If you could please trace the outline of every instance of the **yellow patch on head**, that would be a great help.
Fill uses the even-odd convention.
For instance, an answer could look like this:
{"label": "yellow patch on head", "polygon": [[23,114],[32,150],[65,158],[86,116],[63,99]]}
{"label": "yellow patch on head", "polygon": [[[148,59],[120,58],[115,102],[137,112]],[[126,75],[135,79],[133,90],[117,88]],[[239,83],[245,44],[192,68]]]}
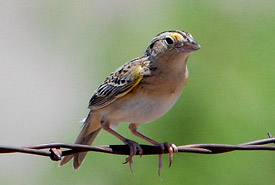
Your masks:
{"label": "yellow patch on head", "polygon": [[171,33],[170,36],[172,36],[174,39],[179,40],[183,40],[184,39],[182,35],[178,33]]}

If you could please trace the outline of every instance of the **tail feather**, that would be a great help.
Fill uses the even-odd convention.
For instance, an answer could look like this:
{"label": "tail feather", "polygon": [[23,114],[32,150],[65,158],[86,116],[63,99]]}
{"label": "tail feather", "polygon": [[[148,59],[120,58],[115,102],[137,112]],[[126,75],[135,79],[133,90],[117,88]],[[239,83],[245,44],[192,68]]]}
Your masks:
{"label": "tail feather", "polygon": [[[84,159],[87,154],[87,152],[82,152],[74,155],[73,163],[74,169],[78,169],[81,165]],[[86,136],[82,144],[85,143],[87,145],[91,145],[98,134],[100,132],[101,128],[98,129]]]}
{"label": "tail feather", "polygon": [[[100,120],[101,116],[90,112],[84,124],[84,126],[80,133],[75,142],[75,144],[92,145],[93,142],[100,131],[102,127],[101,128]],[[65,165],[67,163],[73,158],[73,163],[74,169],[78,169],[81,165],[84,159],[87,154],[87,152],[83,152],[79,153],[66,156],[61,160],[60,165],[61,166]]]}

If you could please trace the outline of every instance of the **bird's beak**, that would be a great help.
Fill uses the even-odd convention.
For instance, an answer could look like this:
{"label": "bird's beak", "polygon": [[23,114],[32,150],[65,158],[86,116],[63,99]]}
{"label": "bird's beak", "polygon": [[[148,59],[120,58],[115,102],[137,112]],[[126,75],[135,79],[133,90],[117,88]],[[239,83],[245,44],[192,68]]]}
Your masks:
{"label": "bird's beak", "polygon": [[185,50],[190,50],[194,51],[200,49],[201,48],[200,44],[198,44],[195,40],[190,38],[190,40],[189,41],[184,43],[183,48]]}

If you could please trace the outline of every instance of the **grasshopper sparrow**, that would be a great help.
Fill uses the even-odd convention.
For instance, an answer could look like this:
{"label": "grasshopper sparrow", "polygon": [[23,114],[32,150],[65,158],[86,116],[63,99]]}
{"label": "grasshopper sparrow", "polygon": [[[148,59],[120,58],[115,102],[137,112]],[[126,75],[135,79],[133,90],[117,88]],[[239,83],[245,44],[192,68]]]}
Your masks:
{"label": "grasshopper sparrow", "polygon": [[[118,138],[124,143],[128,145],[130,149],[130,155],[126,160],[131,166],[133,157],[137,151],[142,155],[142,150],[136,142],[126,138],[112,129],[122,122],[126,122],[130,123],[129,128],[132,133],[154,145],[161,146],[164,151],[165,146],[169,151],[169,160],[171,165],[173,151],[176,152],[176,146],[166,142],[162,144],[145,136],[136,130],[141,123],[151,122],[159,118],[163,115],[175,104],[188,80],[187,61],[190,54],[196,50],[200,49],[200,45],[194,40],[190,33],[176,30],[163,32],[157,35],[151,42],[142,56],[134,59],[126,63],[108,76],[104,82],[99,86],[90,100],[89,107],[91,110],[86,120],[83,128],[75,142],[77,144],[91,145],[102,128]],[[73,165],[75,169],[79,168],[85,157],[88,152],[84,152],[76,154],[70,155],[63,158],[60,164],[61,166],[65,164],[73,158]],[[159,171],[162,166],[161,154],[159,160]]]}

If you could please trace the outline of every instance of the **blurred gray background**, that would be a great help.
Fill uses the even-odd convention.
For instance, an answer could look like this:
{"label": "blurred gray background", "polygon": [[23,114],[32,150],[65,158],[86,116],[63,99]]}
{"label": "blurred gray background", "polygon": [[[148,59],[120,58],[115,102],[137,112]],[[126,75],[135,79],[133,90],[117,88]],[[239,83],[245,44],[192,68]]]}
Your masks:
{"label": "blurred gray background", "polygon": [[[181,0],[163,1],[128,1],[124,0],[108,1],[23,1],[2,1],[0,3],[0,124],[0,144],[20,146],[53,142],[61,142],[72,143],[81,129],[81,120],[86,117],[88,101],[96,88],[112,71],[129,60],[141,55],[154,36],[160,32],[167,30],[179,29],[191,32],[197,42],[202,45],[202,49],[191,55],[188,64],[190,80],[177,104],[163,117],[150,124],[142,125],[140,129],[144,134],[161,142],[168,141],[179,145],[195,143],[226,143],[235,144],[267,137],[267,132],[274,132],[275,111],[275,52],[275,23],[275,1],[225,1]],[[134,157],[134,174],[130,173],[129,166],[120,164],[124,161],[125,156],[90,153],[79,171],[73,171],[71,164],[59,169],[57,163],[43,157],[15,154],[0,154],[0,172],[1,184],[140,184],[250,184],[269,184],[275,181],[275,160],[273,152],[253,151],[255,152],[238,152],[211,156],[192,154],[176,154],[172,168],[168,169],[168,158],[164,157],[164,168],[160,179],[157,174],[158,156]],[[94,144],[121,144],[119,140],[102,131]],[[121,124],[118,130],[121,134],[141,143],[145,143],[128,133],[127,124]]]}

